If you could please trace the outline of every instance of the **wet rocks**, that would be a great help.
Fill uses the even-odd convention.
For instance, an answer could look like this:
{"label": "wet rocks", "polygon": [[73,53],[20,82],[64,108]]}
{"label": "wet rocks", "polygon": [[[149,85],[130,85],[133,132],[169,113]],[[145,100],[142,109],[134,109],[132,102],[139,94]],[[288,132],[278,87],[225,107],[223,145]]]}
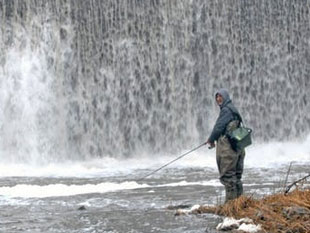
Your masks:
{"label": "wet rocks", "polygon": [[182,208],[178,209],[177,210],[175,214],[175,216],[178,216],[188,214],[195,214],[199,213],[199,208],[202,206],[198,205],[195,205],[191,207],[189,205],[186,209]]}
{"label": "wet rocks", "polygon": [[310,210],[304,207],[297,206],[293,206],[291,207],[287,207],[283,208],[283,214],[287,219],[306,216],[310,217]]}
{"label": "wet rocks", "polygon": [[86,207],[83,205],[78,208],[79,211],[83,211],[86,210]]}
{"label": "wet rocks", "polygon": [[181,204],[179,205],[174,205],[176,206],[171,205],[166,208],[169,210],[175,210],[182,209],[186,209],[191,207],[191,205]]}

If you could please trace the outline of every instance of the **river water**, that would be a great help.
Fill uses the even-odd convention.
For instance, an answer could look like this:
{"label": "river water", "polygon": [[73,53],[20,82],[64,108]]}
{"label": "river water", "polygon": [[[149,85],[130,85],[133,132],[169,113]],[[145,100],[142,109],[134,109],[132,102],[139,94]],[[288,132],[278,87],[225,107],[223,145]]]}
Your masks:
{"label": "river water", "polygon": [[289,166],[293,161],[288,183],[309,173],[310,89],[309,73],[310,1],[292,0],[231,1],[219,0],[168,0],[4,0],[0,1],[0,232],[196,232],[213,231],[222,218],[212,215],[174,217],[174,210],[167,210],[168,206],[204,204],[217,204],[223,201],[223,187],[219,184],[214,151],[203,147],[144,180],[139,179],[206,140],[218,115],[218,108],[214,102],[214,94],[218,88],[224,87],[228,89],[247,126],[253,129],[253,145],[247,149],[244,175],[245,193],[260,196],[278,191],[283,187]]}
{"label": "river water", "polygon": [[[68,162],[37,167],[33,165],[19,164],[1,164],[0,193],[0,232],[142,232],[215,232],[215,228],[222,218],[211,214],[175,216],[176,211],[166,208],[170,206],[186,205],[190,207],[197,204],[202,205],[213,205],[222,203],[224,199],[224,188],[219,182],[215,163],[215,152],[205,148],[201,148],[149,177],[144,180],[137,181],[145,175],[175,158],[174,154],[150,158],[150,156],[123,160],[112,158],[95,159],[90,161]],[[309,137],[306,141],[295,143],[274,143],[259,145],[254,145],[248,148],[245,163],[244,179],[245,193],[258,198],[281,190],[288,174],[287,184],[309,173],[310,158]],[[290,173],[287,173],[292,162]]]}

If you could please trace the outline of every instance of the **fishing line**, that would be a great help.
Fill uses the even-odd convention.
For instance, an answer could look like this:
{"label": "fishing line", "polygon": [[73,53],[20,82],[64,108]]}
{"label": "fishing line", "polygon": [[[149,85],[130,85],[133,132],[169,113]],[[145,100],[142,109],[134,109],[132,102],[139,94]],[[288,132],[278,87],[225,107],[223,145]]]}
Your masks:
{"label": "fishing line", "polygon": [[175,159],[166,164],[151,172],[145,176],[137,180],[138,181],[144,180],[146,178],[150,176],[155,173],[171,164],[176,161],[191,153],[196,150],[197,150],[201,147],[207,144],[205,141],[204,143],[196,147],[185,153],[181,155]]}

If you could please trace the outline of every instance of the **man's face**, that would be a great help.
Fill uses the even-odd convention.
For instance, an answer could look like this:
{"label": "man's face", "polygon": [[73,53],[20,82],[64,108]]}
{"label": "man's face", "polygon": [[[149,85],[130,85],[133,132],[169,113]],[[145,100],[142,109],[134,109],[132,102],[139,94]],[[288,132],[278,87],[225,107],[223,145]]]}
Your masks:
{"label": "man's face", "polygon": [[219,94],[217,94],[216,97],[216,101],[218,105],[221,105],[223,102],[223,97]]}

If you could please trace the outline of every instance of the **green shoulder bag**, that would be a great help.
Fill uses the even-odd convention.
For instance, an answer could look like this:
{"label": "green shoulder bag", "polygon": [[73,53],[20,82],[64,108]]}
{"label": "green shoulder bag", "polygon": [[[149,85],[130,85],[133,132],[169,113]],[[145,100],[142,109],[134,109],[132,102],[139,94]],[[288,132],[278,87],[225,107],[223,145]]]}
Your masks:
{"label": "green shoulder bag", "polygon": [[227,134],[228,137],[232,145],[232,147],[237,149],[241,150],[248,146],[252,144],[251,133],[252,133],[252,129],[246,127],[245,128],[241,122],[240,126],[231,132]]}

